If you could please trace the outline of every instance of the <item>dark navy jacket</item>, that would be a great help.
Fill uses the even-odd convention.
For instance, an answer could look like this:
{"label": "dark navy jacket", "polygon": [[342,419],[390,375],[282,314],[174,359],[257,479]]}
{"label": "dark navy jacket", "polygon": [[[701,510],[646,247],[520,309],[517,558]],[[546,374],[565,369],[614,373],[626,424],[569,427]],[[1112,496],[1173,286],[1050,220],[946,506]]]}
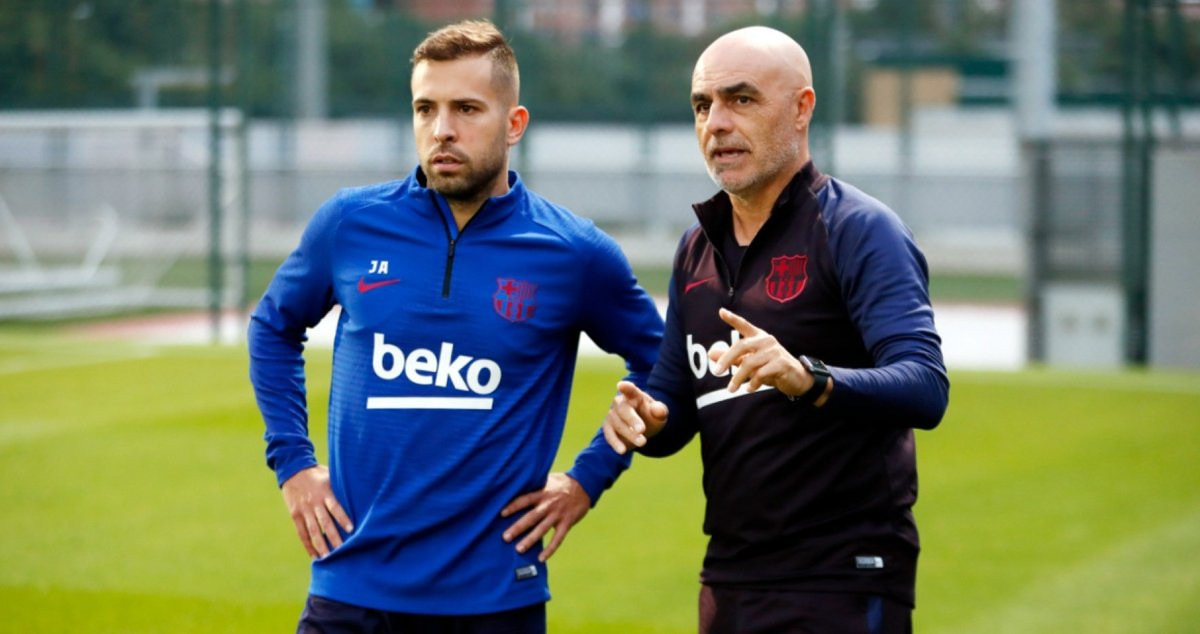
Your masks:
{"label": "dark navy jacket", "polygon": [[[929,299],[927,266],[909,231],[888,207],[846,183],[820,174],[809,162],[782,192],[771,215],[747,248],[737,270],[730,270],[723,246],[732,243],[732,208],[725,192],[694,207],[700,223],[686,232],[676,253],[664,341],[649,383],[651,393],[670,406],[668,425],[641,450],[648,455],[672,454],[700,433],[707,505],[704,528],[710,539],[702,576],[705,583],[886,594],[912,604],[919,539],[911,511],[918,495],[913,428],[930,429],[939,423],[947,405],[949,387]],[[732,396],[726,388],[730,376],[714,377],[704,352],[717,341],[729,342],[737,334],[717,316],[724,306],[775,336],[792,353],[825,360],[834,377],[834,390],[823,408],[804,405],[771,388]]]}

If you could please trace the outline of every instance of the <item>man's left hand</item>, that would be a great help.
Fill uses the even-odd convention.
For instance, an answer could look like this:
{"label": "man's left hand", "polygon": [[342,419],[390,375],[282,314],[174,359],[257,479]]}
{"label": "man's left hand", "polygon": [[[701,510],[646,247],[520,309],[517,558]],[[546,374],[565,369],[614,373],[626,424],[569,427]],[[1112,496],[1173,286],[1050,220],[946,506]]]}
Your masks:
{"label": "man's left hand", "polygon": [[764,385],[769,385],[790,396],[798,396],[805,393],[813,385],[814,379],[792,354],[785,349],[774,336],[727,309],[721,308],[718,316],[742,335],[732,346],[725,349],[716,347],[708,353],[714,364],[712,371],[719,376],[733,365],[734,372],[727,388],[734,393],[749,380],[748,391],[752,392]]}
{"label": "man's left hand", "polygon": [[573,525],[583,518],[591,507],[591,500],[580,484],[567,474],[551,472],[543,489],[519,496],[507,505],[501,512],[501,517],[508,517],[524,509],[529,509],[511,526],[504,532],[503,537],[506,542],[511,542],[519,536],[525,535],[516,545],[518,551],[524,553],[535,544],[553,527],[554,532],[550,541],[539,555],[539,560],[544,562],[552,556],[562,542]]}

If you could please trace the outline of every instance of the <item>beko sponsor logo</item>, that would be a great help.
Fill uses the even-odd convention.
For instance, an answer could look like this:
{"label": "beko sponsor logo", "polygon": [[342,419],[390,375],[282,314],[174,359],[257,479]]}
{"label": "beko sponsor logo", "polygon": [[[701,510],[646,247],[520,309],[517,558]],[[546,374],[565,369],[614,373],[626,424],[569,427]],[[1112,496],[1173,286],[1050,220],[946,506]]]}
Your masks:
{"label": "beko sponsor logo", "polygon": [[[693,374],[698,379],[704,379],[707,374],[716,377],[725,377],[731,375],[731,370],[736,373],[738,366],[732,366],[719,374],[713,372],[709,354],[715,351],[722,353],[730,347],[738,342],[740,335],[736,330],[731,330],[730,342],[718,341],[707,348],[694,340],[693,335],[689,333],[686,336],[686,345],[689,364]],[[761,386],[753,392],[748,391],[749,383],[748,381],[741,386],[737,392],[731,392],[725,388],[714,390],[700,395],[696,400],[698,409],[734,398],[776,389],[771,386]]]}
{"label": "beko sponsor logo", "polygon": [[495,360],[455,354],[453,342],[442,342],[437,352],[431,349],[417,348],[406,351],[396,345],[387,343],[383,334],[374,332],[372,368],[377,377],[388,381],[399,380],[422,386],[433,386],[469,394],[462,396],[367,396],[367,409],[452,409],[491,410],[494,402],[490,396],[499,386],[503,372]]}

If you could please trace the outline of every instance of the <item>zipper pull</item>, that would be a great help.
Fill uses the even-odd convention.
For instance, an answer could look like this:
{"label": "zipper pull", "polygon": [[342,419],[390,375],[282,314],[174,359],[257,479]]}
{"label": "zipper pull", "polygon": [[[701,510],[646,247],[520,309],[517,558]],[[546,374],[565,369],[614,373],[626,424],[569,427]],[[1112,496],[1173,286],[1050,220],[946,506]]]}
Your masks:
{"label": "zipper pull", "polygon": [[448,298],[450,294],[450,285],[454,259],[455,255],[456,239],[450,239],[448,245],[448,250],[445,265],[442,292],[442,298]]}

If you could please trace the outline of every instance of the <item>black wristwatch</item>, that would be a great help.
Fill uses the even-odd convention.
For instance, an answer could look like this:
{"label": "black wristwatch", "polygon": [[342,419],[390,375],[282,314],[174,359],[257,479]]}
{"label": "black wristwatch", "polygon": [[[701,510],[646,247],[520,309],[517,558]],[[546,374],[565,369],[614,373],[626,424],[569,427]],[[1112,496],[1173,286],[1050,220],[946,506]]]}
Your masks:
{"label": "black wristwatch", "polygon": [[805,355],[801,355],[798,359],[802,366],[813,376],[814,382],[810,389],[795,399],[796,400],[806,405],[811,405],[815,403],[825,391],[832,375],[822,360],[811,358]]}

